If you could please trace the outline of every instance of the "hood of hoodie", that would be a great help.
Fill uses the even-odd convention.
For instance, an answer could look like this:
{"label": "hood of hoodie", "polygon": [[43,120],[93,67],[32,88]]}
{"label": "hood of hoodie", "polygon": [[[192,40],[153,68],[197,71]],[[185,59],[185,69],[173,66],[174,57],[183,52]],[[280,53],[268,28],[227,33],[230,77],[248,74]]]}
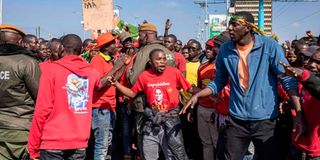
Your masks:
{"label": "hood of hoodie", "polygon": [[8,55],[23,54],[33,57],[34,57],[34,54],[30,51],[20,46],[13,44],[1,44],[0,47],[0,56],[4,55]]}
{"label": "hood of hoodie", "polygon": [[62,59],[52,62],[59,65],[67,69],[73,73],[81,77],[86,78],[87,78],[89,73],[85,69],[91,66],[90,65],[90,64],[85,61],[84,59],[77,55],[68,55],[61,58]]}

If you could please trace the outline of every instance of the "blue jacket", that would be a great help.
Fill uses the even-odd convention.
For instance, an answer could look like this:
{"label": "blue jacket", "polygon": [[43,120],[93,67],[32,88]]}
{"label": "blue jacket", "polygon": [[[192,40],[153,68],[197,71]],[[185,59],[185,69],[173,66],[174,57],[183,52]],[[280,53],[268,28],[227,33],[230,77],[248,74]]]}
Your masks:
{"label": "blue jacket", "polygon": [[[280,60],[288,64],[281,47],[277,42],[270,38],[256,34],[254,34],[254,45],[251,51],[248,55],[249,81],[249,85],[246,93],[242,88],[238,76],[238,65],[239,59],[238,52],[235,45],[235,42],[229,41],[222,45],[216,61],[216,72],[215,79],[207,86],[212,90],[213,94],[220,92],[228,82],[229,77],[230,79],[230,96],[229,111],[231,116],[243,120],[262,120],[275,118],[278,114],[278,85],[277,87],[278,80],[277,75],[285,72],[283,66],[279,64]],[[285,90],[293,89],[297,89],[297,82],[294,78],[288,77],[282,77],[280,80]]]}

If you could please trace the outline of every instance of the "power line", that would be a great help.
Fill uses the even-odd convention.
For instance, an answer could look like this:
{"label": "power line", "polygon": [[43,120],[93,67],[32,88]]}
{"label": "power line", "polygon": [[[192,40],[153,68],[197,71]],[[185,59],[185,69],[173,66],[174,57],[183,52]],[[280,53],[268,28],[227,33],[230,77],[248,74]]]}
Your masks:
{"label": "power line", "polygon": [[276,12],[275,10],[275,15],[276,13],[280,13],[282,9],[283,10],[287,5],[283,3],[281,4],[283,4],[280,9],[280,4],[278,8],[279,8]]}
{"label": "power line", "polygon": [[283,9],[282,12],[278,13],[280,14],[276,16],[279,17],[284,13],[297,2],[295,2],[290,3],[289,1],[289,5],[288,3],[287,8]]}
{"label": "power line", "polygon": [[320,13],[320,9],[310,14],[296,20],[292,22],[287,24],[280,27],[279,28],[279,29],[283,29],[287,27],[286,26],[293,24],[298,22],[303,21],[319,13]]}

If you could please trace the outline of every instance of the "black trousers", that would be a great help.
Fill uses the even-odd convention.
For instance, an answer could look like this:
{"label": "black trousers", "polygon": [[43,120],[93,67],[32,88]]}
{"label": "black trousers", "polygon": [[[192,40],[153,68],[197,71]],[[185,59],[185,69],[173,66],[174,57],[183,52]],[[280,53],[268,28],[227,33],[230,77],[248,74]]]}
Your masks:
{"label": "black trousers", "polygon": [[84,160],[86,155],[86,150],[84,149],[72,149],[70,150],[40,150],[40,160]]}
{"label": "black trousers", "polygon": [[255,156],[256,160],[276,160],[278,157],[277,150],[277,146],[276,142],[275,133],[276,120],[269,120],[249,121],[245,121],[237,119],[231,116],[226,119],[226,127],[223,139],[223,146],[224,152],[222,158],[226,160],[242,160],[246,152],[251,141],[252,141],[255,147]]}

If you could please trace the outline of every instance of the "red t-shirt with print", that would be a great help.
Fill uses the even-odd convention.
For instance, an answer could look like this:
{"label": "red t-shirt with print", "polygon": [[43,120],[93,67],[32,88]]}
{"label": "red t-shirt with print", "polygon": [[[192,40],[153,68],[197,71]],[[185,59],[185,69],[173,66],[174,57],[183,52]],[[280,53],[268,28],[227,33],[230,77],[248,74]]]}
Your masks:
{"label": "red t-shirt with print", "polygon": [[138,93],[143,92],[146,96],[146,100],[150,108],[159,110],[163,111],[167,111],[177,107],[179,103],[179,89],[186,91],[192,87],[187,80],[183,77],[182,73],[178,69],[168,66],[167,66],[163,73],[159,74],[154,73],[151,69],[149,69],[141,73],[135,85],[131,88],[133,92]]}

